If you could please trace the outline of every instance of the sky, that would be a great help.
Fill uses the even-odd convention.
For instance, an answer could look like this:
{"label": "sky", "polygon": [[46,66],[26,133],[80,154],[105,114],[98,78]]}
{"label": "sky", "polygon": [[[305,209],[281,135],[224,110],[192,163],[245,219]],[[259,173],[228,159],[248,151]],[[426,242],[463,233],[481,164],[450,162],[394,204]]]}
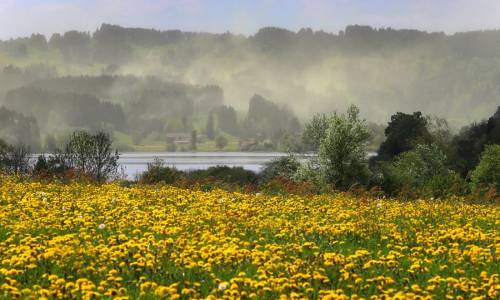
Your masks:
{"label": "sky", "polygon": [[130,27],[137,27],[161,29],[178,29],[191,31],[224,32],[228,31],[250,35],[265,26],[276,26],[296,30],[307,27],[336,33],[351,24],[370,25],[376,27],[409,28],[431,31],[443,31],[449,33],[464,31],[500,28],[500,0],[0,0],[0,39],[31,35],[33,33],[41,33],[49,36],[53,33],[74,30],[94,32],[103,22]]}

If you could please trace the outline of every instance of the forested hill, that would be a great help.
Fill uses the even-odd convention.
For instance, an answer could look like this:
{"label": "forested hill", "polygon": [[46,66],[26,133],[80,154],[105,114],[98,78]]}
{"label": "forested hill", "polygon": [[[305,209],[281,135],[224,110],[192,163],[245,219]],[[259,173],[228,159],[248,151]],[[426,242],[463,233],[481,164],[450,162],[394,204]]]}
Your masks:
{"label": "forested hill", "polygon": [[159,31],[104,24],[93,33],[72,31],[47,37],[38,35],[0,42],[0,64],[29,65],[45,63],[55,68],[60,75],[84,74],[88,75],[117,74],[154,75],[169,81],[221,86],[226,96],[227,103],[245,110],[249,98],[256,93],[290,106],[302,117],[308,117],[313,112],[345,108],[350,103],[357,104],[374,121],[383,122],[395,111],[412,111],[419,110],[448,118],[452,124],[462,125],[488,116],[500,101],[500,30],[452,34],[430,33],[414,30],[375,29],[367,26],[349,26],[338,34],[305,29],[295,32],[278,28],[264,28],[249,37],[227,33],[218,34],[185,32],[177,30]]}
{"label": "forested hill", "polygon": [[[342,32],[334,33],[304,29],[295,32],[280,28],[266,27],[250,36],[223,33],[219,34],[133,28],[104,24],[93,33],[72,31],[47,37],[39,34],[0,42],[0,104],[9,110],[13,120],[24,116],[30,133],[40,131],[42,137],[52,132],[56,134],[82,127],[108,126],[110,130],[125,133],[136,144],[142,140],[163,141],[166,133],[189,132],[194,129],[204,134],[211,118],[215,118],[214,129],[242,138],[257,136],[276,139],[294,130],[317,112],[344,111],[348,105],[355,104],[369,121],[384,124],[396,112],[411,113],[415,111],[446,118],[455,129],[491,116],[500,102],[500,30],[459,33],[451,35],[410,30],[376,29],[366,26],[348,26]],[[263,113],[265,120],[253,118],[250,113],[256,106],[264,112],[278,112],[279,117]],[[83,111],[88,112],[93,118],[74,118]]]}

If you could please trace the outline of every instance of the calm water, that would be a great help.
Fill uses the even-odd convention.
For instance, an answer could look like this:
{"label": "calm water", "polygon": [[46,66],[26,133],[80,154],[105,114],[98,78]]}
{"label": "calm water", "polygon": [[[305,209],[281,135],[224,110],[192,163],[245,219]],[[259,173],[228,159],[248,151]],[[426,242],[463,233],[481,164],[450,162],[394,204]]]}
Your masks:
{"label": "calm water", "polygon": [[173,166],[180,170],[188,170],[205,169],[212,166],[224,165],[232,167],[235,166],[240,166],[246,169],[256,172],[260,171],[264,164],[278,157],[287,155],[287,153],[275,152],[125,152],[120,154],[119,164],[123,169],[126,176],[130,179],[134,179],[136,175],[144,172],[147,168],[147,164],[151,162],[156,158],[162,159],[167,166]]}

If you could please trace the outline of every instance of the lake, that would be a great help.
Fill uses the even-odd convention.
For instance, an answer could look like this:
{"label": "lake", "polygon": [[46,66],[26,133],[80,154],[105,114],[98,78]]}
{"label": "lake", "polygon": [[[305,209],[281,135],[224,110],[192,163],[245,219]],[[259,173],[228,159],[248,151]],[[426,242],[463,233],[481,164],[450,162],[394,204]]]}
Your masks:
{"label": "lake", "polygon": [[205,169],[214,166],[223,165],[231,167],[240,166],[250,171],[258,172],[262,169],[263,165],[275,158],[288,155],[287,153],[279,152],[124,152],[120,154],[119,164],[123,169],[124,173],[128,179],[134,179],[136,175],[146,171],[148,163],[153,162],[155,158],[159,158],[163,160],[166,166],[171,166],[183,171],[188,170]]}

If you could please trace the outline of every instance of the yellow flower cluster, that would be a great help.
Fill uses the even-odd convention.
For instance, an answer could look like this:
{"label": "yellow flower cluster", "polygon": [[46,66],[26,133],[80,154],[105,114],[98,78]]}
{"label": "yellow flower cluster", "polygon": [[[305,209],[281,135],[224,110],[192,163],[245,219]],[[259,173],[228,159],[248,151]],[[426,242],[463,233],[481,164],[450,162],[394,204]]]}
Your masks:
{"label": "yellow flower cluster", "polygon": [[67,185],[20,182],[8,177],[0,177],[0,298],[49,299],[59,298],[84,299],[186,299],[191,298],[316,299],[499,299],[500,208],[495,205],[474,205],[464,203],[460,200],[404,202],[378,199],[361,201],[344,195],[300,196],[274,196],[234,193],[219,190],[206,192],[168,187],[121,187],[115,183],[98,186],[76,183]]}

